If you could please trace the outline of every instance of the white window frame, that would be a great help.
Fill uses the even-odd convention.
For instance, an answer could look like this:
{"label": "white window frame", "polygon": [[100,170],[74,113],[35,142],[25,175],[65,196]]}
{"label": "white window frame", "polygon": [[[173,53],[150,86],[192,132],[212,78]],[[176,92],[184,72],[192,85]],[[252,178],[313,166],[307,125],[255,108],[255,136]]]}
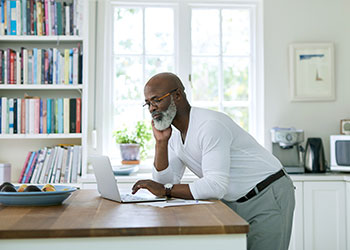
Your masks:
{"label": "white window frame", "polygon": [[[264,127],[264,102],[263,47],[262,0],[244,1],[200,1],[196,0],[190,1],[183,0],[173,1],[168,0],[156,1],[135,0],[131,2],[124,2],[126,6],[134,5],[161,6],[169,6],[174,7],[174,33],[175,39],[174,43],[176,56],[175,57],[175,71],[182,81],[186,89],[187,95],[191,99],[189,76],[191,72],[191,45],[190,40],[191,29],[190,25],[191,21],[190,9],[189,6],[200,6],[235,7],[250,7],[252,12],[251,29],[251,63],[256,66],[251,68],[249,94],[249,101],[250,109],[249,116],[250,131],[260,144],[264,145],[264,138],[265,134]],[[112,3],[122,4],[123,2],[107,0],[99,3],[98,10],[97,31],[96,78],[96,104],[96,110],[103,110],[103,112],[97,112],[94,117],[96,121],[89,122],[95,124],[93,130],[97,130],[97,139],[96,148],[93,148],[94,152],[109,155],[119,154],[112,136],[111,120],[110,116],[111,112],[112,94],[111,88],[112,74],[112,56],[113,52],[112,35],[113,24],[110,20],[113,18],[112,9]],[[186,13],[187,13],[179,19],[179,13]],[[179,40],[179,37],[186,38]]]}

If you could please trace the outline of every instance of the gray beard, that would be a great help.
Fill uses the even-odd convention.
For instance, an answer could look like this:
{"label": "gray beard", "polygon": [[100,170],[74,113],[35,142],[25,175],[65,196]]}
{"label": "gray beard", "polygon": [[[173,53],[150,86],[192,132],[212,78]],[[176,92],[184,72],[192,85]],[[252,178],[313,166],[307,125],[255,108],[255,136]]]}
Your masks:
{"label": "gray beard", "polygon": [[170,127],[171,124],[175,116],[177,111],[175,103],[173,100],[172,95],[171,98],[171,102],[167,110],[162,112],[156,112],[160,114],[161,114],[160,119],[153,119],[154,125],[157,130],[162,131]]}

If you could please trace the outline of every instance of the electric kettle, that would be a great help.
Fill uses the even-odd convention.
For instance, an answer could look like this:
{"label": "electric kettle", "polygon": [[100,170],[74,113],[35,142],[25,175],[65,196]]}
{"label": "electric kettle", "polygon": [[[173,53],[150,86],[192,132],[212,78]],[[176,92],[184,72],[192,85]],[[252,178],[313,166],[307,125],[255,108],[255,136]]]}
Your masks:
{"label": "electric kettle", "polygon": [[322,140],[321,138],[308,138],[307,140],[304,158],[304,164],[306,172],[318,173],[322,173],[326,171],[326,164],[323,145]]}

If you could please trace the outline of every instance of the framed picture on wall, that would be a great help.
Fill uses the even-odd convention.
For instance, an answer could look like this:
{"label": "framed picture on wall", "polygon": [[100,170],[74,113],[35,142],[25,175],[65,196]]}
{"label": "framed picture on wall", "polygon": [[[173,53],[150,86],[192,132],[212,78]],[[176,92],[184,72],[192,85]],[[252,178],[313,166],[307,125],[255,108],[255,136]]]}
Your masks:
{"label": "framed picture on wall", "polygon": [[335,100],[334,62],[334,45],[331,43],[297,43],[295,44],[291,44],[289,48],[290,60],[290,95],[292,101],[330,101]]}

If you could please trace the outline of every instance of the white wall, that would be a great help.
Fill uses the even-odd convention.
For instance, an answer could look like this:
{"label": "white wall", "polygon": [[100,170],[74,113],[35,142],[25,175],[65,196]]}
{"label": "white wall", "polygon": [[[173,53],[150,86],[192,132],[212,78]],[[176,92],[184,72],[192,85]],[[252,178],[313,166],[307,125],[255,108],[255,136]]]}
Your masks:
{"label": "white wall", "polygon": [[[350,118],[350,31],[349,27],[350,21],[350,1],[346,0],[264,0],[264,59],[265,75],[264,79],[265,85],[265,144],[267,148],[271,148],[270,129],[275,126],[286,127],[294,127],[305,130],[305,142],[308,137],[321,137],[325,146],[326,158],[329,159],[329,136],[333,134],[339,134],[340,120],[346,118]],[[335,68],[336,100],[329,102],[289,102],[289,70],[288,45],[296,42],[333,42],[335,46]]]}

